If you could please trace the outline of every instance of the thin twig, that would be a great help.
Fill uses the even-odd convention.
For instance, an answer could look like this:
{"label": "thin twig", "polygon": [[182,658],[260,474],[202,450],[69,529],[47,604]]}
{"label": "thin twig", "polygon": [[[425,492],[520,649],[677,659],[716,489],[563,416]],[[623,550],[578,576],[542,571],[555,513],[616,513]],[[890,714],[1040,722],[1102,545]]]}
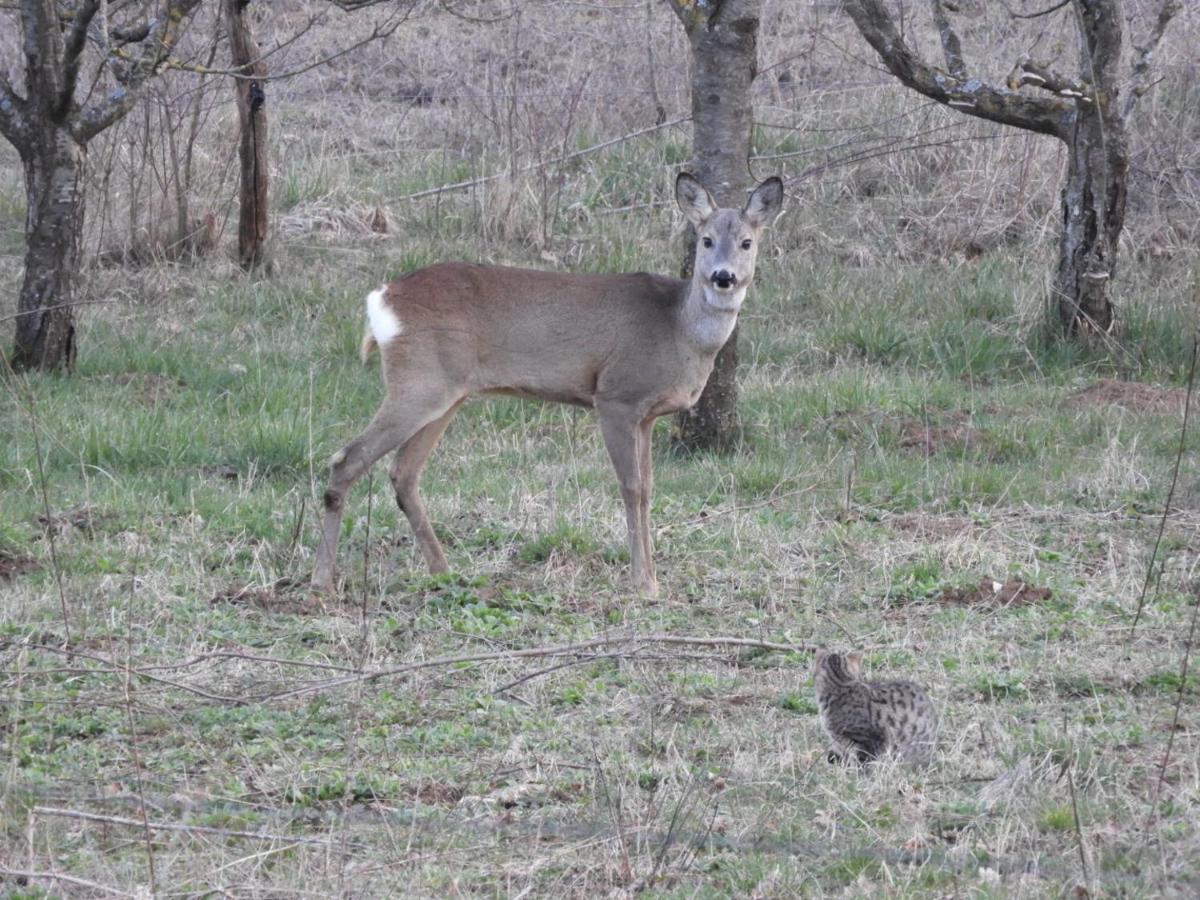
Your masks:
{"label": "thin twig", "polygon": [[25,386],[27,395],[25,404],[30,424],[30,432],[33,440],[40,492],[47,524],[46,534],[49,548],[51,566],[58,592],[66,642],[71,644],[71,626],[61,568],[57,555],[57,546],[48,496],[47,478],[44,465],[39,434],[40,424],[37,417],[33,390],[27,380],[19,379],[6,355],[0,352],[0,359],[4,360],[8,375],[5,381],[12,384],[11,393],[20,402],[21,398],[17,385],[19,381]]}
{"label": "thin twig", "polygon": [[532,163],[517,169],[430,188],[395,198],[395,202],[417,199],[446,192],[466,189],[512,175],[521,174],[546,166],[559,164],[594,153],[619,143],[689,121],[692,116],[686,115],[613,138],[568,154],[551,159]]}
{"label": "thin twig", "polygon": [[[154,830],[217,835],[221,837],[237,837],[251,839],[310,844],[329,847],[334,845],[330,840],[301,836],[218,828],[219,827],[148,821],[144,825]],[[62,808],[35,806],[32,812],[38,815],[50,816],[142,828],[144,823],[137,819],[92,813]]]}
{"label": "thin twig", "polygon": [[1200,613],[1200,592],[1193,597],[1193,605],[1188,635],[1185,645],[1172,721],[1169,732],[1167,744],[1159,769],[1151,809],[1151,818],[1156,814],[1176,734],[1179,727],[1180,714],[1187,683],[1191,652],[1194,642],[1197,626],[1198,613]]}
{"label": "thin twig", "polygon": [[1093,882],[1090,870],[1079,812],[1073,775],[1074,760],[1067,765],[1067,773],[1072,809],[1075,832],[1076,832],[1078,850],[1081,863],[1083,877],[1089,892],[1092,892]]}
{"label": "thin twig", "polygon": [[668,655],[654,654],[642,654],[639,648],[629,653],[618,652],[587,655],[569,660],[524,674],[519,678],[491,691],[492,696],[507,692],[520,685],[560,670],[593,662],[611,659],[646,661],[669,661],[690,660],[708,661],[709,657],[697,654],[672,654]]}
{"label": "thin twig", "polygon": [[68,303],[55,304],[18,312],[0,317],[0,322],[5,322],[32,315],[38,315],[54,310],[93,305],[109,305],[119,302],[115,297],[97,300],[81,300]]}
{"label": "thin twig", "polygon": [[1188,381],[1177,452],[1173,467],[1172,476],[1158,530],[1150,558],[1147,565],[1144,581],[1138,600],[1134,618],[1130,628],[1127,644],[1132,641],[1141,616],[1168,518],[1176,489],[1182,458],[1185,450],[1189,416],[1197,363],[1197,358],[1200,353],[1200,334],[1193,336],[1192,352],[1189,367]]}
{"label": "thin twig", "polygon": [[142,763],[138,749],[138,733],[134,719],[132,678],[130,663],[132,659],[133,623],[132,609],[141,558],[142,536],[145,532],[145,517],[143,513],[142,521],[137,533],[126,611],[126,654],[125,671],[122,681],[122,694],[129,734],[129,748],[134,773],[147,862],[150,892],[152,897],[158,896],[158,885],[152,834],[148,825]]}

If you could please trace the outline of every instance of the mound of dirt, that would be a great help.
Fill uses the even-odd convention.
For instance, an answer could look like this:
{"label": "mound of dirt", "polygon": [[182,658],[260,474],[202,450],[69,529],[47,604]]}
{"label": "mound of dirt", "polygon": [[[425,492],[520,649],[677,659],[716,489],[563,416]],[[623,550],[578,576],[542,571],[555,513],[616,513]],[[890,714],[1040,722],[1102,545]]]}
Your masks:
{"label": "mound of dirt", "polygon": [[919,513],[912,513],[893,516],[886,519],[886,524],[894,531],[920,539],[944,539],[969,535],[976,530],[976,526],[969,518],[949,515],[930,515]]}
{"label": "mound of dirt", "polygon": [[24,557],[13,557],[0,552],[0,580],[7,580],[39,570],[41,566],[35,559]]}
{"label": "mound of dirt", "polygon": [[1053,592],[1047,588],[1034,586],[1015,578],[1002,582],[984,577],[977,586],[959,588],[945,587],[940,596],[940,601],[951,605],[964,606],[985,605],[1002,607],[1032,605],[1049,599]]}
{"label": "mound of dirt", "polygon": [[907,419],[900,424],[899,435],[899,444],[902,448],[919,450],[926,457],[932,456],[941,451],[951,448],[969,450],[984,447],[988,441],[986,433],[963,422],[951,422],[947,424],[935,425],[913,419]]}
{"label": "mound of dirt", "polygon": [[1116,406],[1132,412],[1148,412],[1165,413],[1182,412],[1187,395],[1184,389],[1161,388],[1136,382],[1121,381],[1112,379],[1102,379],[1075,392],[1065,398],[1064,405],[1070,408],[1104,408]]}

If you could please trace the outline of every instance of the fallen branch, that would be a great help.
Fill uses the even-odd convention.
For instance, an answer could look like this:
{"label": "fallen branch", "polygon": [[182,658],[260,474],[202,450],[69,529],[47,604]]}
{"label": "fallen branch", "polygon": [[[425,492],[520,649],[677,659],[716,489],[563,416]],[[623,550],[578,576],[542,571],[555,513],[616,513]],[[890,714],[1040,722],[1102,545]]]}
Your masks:
{"label": "fallen branch", "polygon": [[214,701],[237,705],[246,702],[240,698],[217,694],[168,679],[152,675],[147,671],[137,668],[131,668],[96,654],[82,651],[68,644],[59,648],[51,645],[33,644],[29,645],[29,649],[51,652],[92,661],[106,667],[95,671],[99,674],[131,674],[155,683],[174,688]]}
{"label": "fallen branch", "polygon": [[408,674],[425,669],[483,662],[577,655],[596,648],[624,647],[625,654],[633,653],[644,646],[656,644],[719,647],[740,647],[781,652],[813,653],[816,648],[809,645],[777,643],[748,638],[721,636],[677,636],[660,633],[645,635],[632,635],[603,637],[574,643],[516,650],[507,650],[439,657],[380,670],[362,672],[301,686],[285,691],[257,696],[251,699],[258,702],[274,701],[337,688],[352,684]]}
{"label": "fallen branch", "polygon": [[25,870],[18,870],[0,866],[0,877],[16,879],[20,885],[20,880],[52,881],[72,885],[108,895],[122,897],[132,897],[136,895],[95,882],[80,878],[59,873]]}
{"label": "fallen branch", "polygon": [[219,828],[218,827],[149,821],[117,816],[104,815],[75,810],[50,807],[35,806],[32,810],[35,815],[67,818],[162,831],[170,831],[184,833],[208,834],[221,837],[237,837],[250,839],[311,844],[331,847],[335,844],[327,839]]}
{"label": "fallen branch", "polygon": [[[137,667],[129,666],[69,646],[29,645],[29,649],[47,651],[89,660],[105,667],[92,670],[76,668],[51,670],[57,673],[130,675],[224,704],[235,705],[279,700],[384,678],[400,676],[426,669],[474,663],[558,657],[582,657],[583,662],[593,659],[636,656],[647,647],[656,645],[704,647],[737,647],[787,653],[813,653],[816,647],[805,644],[790,644],[731,636],[687,636],[653,633],[601,637],[574,643],[437,657],[384,669],[370,671],[329,663],[290,660],[230,651],[200,654],[178,664]],[[296,666],[345,673],[338,677],[308,683],[282,691],[251,696],[235,696],[219,694],[149,673],[166,669],[179,669],[215,659],[234,659],[248,662]],[[26,675],[47,674],[35,671]],[[598,648],[608,652],[593,653]]]}

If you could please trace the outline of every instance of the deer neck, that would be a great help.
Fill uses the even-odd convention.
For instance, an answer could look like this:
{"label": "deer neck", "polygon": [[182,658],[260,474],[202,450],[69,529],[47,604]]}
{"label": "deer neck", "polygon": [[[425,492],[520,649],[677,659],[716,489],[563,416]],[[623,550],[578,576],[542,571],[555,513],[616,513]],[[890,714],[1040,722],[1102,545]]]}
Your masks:
{"label": "deer neck", "polygon": [[747,285],[729,293],[719,293],[703,278],[696,274],[690,281],[681,311],[683,329],[689,341],[701,352],[715,354],[726,343],[736,324],[738,313],[746,292]]}

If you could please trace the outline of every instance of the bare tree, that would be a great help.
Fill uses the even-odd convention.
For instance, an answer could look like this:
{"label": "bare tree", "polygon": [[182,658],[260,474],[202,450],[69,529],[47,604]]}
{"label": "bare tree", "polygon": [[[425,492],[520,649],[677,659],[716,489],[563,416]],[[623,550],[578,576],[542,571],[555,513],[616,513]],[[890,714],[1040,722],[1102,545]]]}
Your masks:
{"label": "bare tree", "polygon": [[[749,166],[753,113],[750,90],[757,70],[757,40],[762,0],[667,0],[686,30],[690,45],[693,140],[692,172],[711,190],[719,205],[741,209],[752,181]],[[735,441],[737,432],[737,332],[736,328],[717,356],[714,368],[696,405],[678,414],[676,421],[678,443],[688,450],[729,448]],[[695,229],[689,225],[680,276],[690,280],[696,240]]]}
{"label": "bare tree", "polygon": [[[24,95],[13,85],[7,72],[0,68],[0,133],[16,148],[24,166],[27,198],[25,269],[19,296],[12,364],[16,368],[52,369],[71,362],[74,354],[74,309],[84,205],[81,168],[89,141],[131,111],[154,77],[163,69],[200,0],[166,0],[151,17],[147,4],[113,5],[122,15],[109,22],[105,0],[17,0],[15,7],[20,29],[24,71]],[[104,91],[80,91],[80,77],[85,50],[92,42],[99,42],[112,85]]]}
{"label": "bare tree", "polygon": [[1122,74],[1123,11],[1120,0],[1063,0],[1035,13],[1010,15],[1030,19],[1061,12],[1074,18],[1079,41],[1079,74],[1066,75],[1026,56],[1017,60],[1005,86],[996,86],[972,75],[948,13],[956,7],[941,0],[929,0],[945,62],[945,71],[930,64],[910,44],[883,0],[847,0],[845,7],[861,34],[877,52],[890,72],[911,89],[966,114],[1052,136],[1064,142],[1068,152],[1067,175],[1062,194],[1062,226],[1053,296],[1064,335],[1108,332],[1116,321],[1110,290],[1125,212],[1129,153],[1127,122],[1138,99],[1149,89],[1151,57],[1169,23],[1181,8],[1180,0],[1162,0],[1146,40],[1136,47],[1131,73]]}

